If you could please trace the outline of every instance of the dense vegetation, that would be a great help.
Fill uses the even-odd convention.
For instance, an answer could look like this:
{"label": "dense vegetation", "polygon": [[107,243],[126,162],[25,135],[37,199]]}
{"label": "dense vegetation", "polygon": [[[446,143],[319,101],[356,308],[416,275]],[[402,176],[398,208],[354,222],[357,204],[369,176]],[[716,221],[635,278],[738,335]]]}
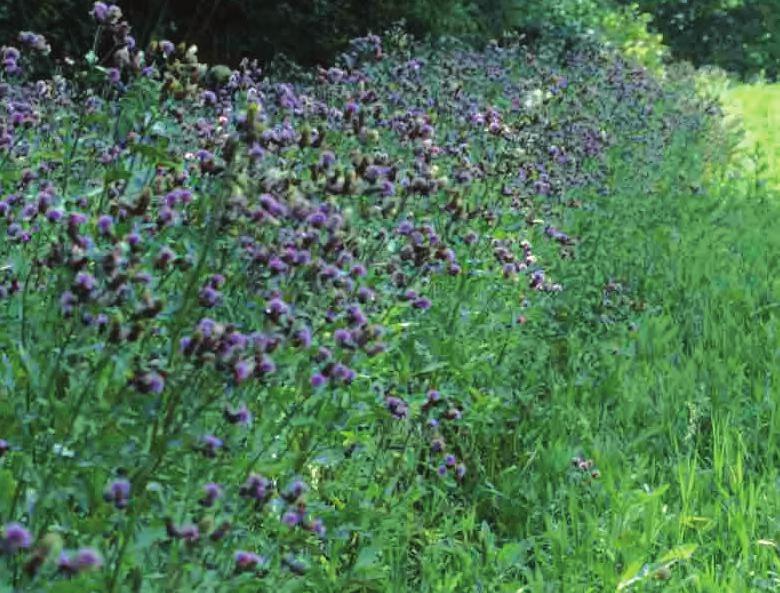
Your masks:
{"label": "dense vegetation", "polygon": [[[211,62],[219,61],[234,64],[247,56],[266,62],[282,54],[304,64],[327,64],[348,47],[349,40],[371,32],[382,33],[402,21],[405,29],[419,38],[455,35],[475,41],[501,36],[505,31],[519,30],[535,38],[552,32],[559,40],[582,35],[592,28],[598,28],[607,14],[620,14],[608,0],[442,0],[307,0],[272,2],[258,2],[254,0],[226,0],[222,2],[179,0],[129,0],[123,3],[123,9],[134,26],[134,35],[141,46],[156,38],[174,37],[198,45],[201,57]],[[0,31],[8,39],[21,28],[44,32],[56,47],[77,54],[92,41],[92,32],[84,17],[92,6],[91,0],[41,0],[33,5],[23,0],[9,0],[0,9]]]}
{"label": "dense vegetation", "polygon": [[421,45],[401,31],[355,38],[332,66],[300,71],[288,81],[267,76],[250,59],[233,68],[200,64],[195,47],[158,40],[142,52],[117,6],[93,5],[93,51],[55,67],[48,39],[25,32],[2,47],[0,106],[0,592],[337,591],[773,591],[780,583],[778,360],[776,200],[762,166],[734,169],[737,142],[695,72],[673,66],[657,75],[614,50],[616,45],[656,69],[652,39],[601,46],[573,35],[564,43],[525,45],[513,35],[479,49],[453,40]]}
{"label": "dense vegetation", "polygon": [[653,15],[653,27],[662,33],[665,41],[677,57],[687,59],[698,65],[716,65],[748,78],[762,74],[771,79],[777,79],[780,62],[780,6],[776,0],[638,0],[640,9]]}
{"label": "dense vegetation", "polygon": [[[259,2],[255,0],[165,0],[126,0],[122,5],[134,27],[134,34],[141,47],[156,39],[171,37],[199,45],[201,57],[211,62],[238,63],[242,57],[257,58],[266,63],[282,55],[304,64],[328,64],[355,38],[370,32],[381,33],[403,21],[405,30],[420,38],[454,35],[478,44],[509,31],[521,33],[529,40],[554,39],[563,44],[592,35],[629,50],[642,61],[659,62],[663,50],[654,32],[660,33],[676,58],[689,60],[697,65],[714,64],[748,78],[760,74],[776,79],[780,62],[780,11],[775,0],[529,0],[287,0],[276,2]],[[57,49],[77,56],[92,40],[92,31],[84,17],[91,8],[91,0],[6,0],[0,7],[0,38],[11,38],[19,29],[44,32]]]}

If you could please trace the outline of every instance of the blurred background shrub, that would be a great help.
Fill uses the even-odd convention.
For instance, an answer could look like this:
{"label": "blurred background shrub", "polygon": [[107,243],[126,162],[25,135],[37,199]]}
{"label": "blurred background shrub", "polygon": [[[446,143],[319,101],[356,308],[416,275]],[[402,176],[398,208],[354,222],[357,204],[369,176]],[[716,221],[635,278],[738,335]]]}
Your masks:
{"label": "blurred background shrub", "polygon": [[664,40],[677,58],[689,60],[698,66],[715,65],[748,78],[763,74],[770,79],[777,79],[780,62],[780,0],[637,0],[638,8],[653,15],[652,27],[664,36]]}

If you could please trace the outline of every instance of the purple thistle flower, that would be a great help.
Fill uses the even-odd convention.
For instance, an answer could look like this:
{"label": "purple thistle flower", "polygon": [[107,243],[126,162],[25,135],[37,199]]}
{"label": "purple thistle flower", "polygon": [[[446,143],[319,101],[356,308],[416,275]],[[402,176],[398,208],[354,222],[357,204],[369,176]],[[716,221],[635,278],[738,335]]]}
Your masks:
{"label": "purple thistle flower", "polygon": [[339,276],[339,270],[335,266],[329,265],[323,268],[320,273],[320,277],[326,280],[331,280]]}
{"label": "purple thistle flower", "polygon": [[2,62],[4,69],[7,74],[12,75],[20,73],[21,69],[18,65],[17,60],[11,57],[4,57]]}
{"label": "purple thistle flower", "polygon": [[101,215],[98,220],[98,228],[102,234],[109,234],[113,226],[113,218],[109,215]]}
{"label": "purple thistle flower", "polygon": [[422,310],[426,310],[430,308],[432,303],[428,298],[424,297],[420,297],[415,299],[412,303],[412,307]]}
{"label": "purple thistle flower", "polygon": [[529,282],[529,288],[540,290],[543,286],[545,280],[545,276],[544,271],[540,270],[536,270],[531,274],[531,278]]}
{"label": "purple thistle flower", "polygon": [[179,536],[186,542],[190,544],[195,543],[200,539],[200,531],[197,525],[193,524],[185,524],[179,528]]}
{"label": "purple thistle flower", "polygon": [[74,283],[74,289],[81,294],[88,294],[95,289],[97,282],[94,276],[87,272],[79,272],[76,276]]}
{"label": "purple thistle flower", "polygon": [[326,223],[327,219],[326,215],[322,212],[318,211],[311,214],[307,219],[308,224],[316,228],[320,228]]}
{"label": "purple thistle flower", "polygon": [[380,184],[380,193],[383,197],[387,197],[391,196],[395,194],[395,187],[394,183],[388,180],[383,180]]}
{"label": "purple thistle flower", "polygon": [[71,314],[75,305],[76,305],[77,301],[76,297],[73,292],[69,291],[64,291],[60,297],[60,305],[62,313],[67,316]]}
{"label": "purple thistle flower", "polygon": [[51,209],[46,212],[46,217],[49,222],[59,222],[64,215],[62,211],[56,208]]}
{"label": "purple thistle flower", "polygon": [[100,24],[104,24],[108,17],[109,7],[103,2],[98,2],[94,3],[91,11],[90,12],[91,16]]}
{"label": "purple thistle flower", "polygon": [[352,336],[350,332],[346,329],[340,328],[335,331],[333,335],[336,342],[339,346],[348,346],[352,344]]}
{"label": "purple thistle flower", "polygon": [[81,548],[72,554],[65,551],[61,552],[57,563],[59,571],[68,574],[76,574],[80,572],[101,567],[103,562],[101,555],[95,550],[91,548]]}
{"label": "purple thistle flower", "polygon": [[224,442],[219,438],[213,435],[205,435],[201,438],[203,445],[201,449],[202,453],[207,457],[211,458],[215,457],[218,452],[223,446]]}
{"label": "purple thistle flower", "polygon": [[74,560],[68,552],[62,551],[59,556],[57,563],[58,570],[63,573],[70,574],[74,574],[78,571]]}
{"label": "purple thistle flower", "polygon": [[75,562],[76,566],[81,570],[96,568],[100,567],[102,564],[102,557],[97,551],[91,548],[83,548],[76,551]]}
{"label": "purple thistle flower", "polygon": [[215,321],[208,318],[204,318],[199,322],[197,327],[198,331],[205,337],[211,337],[217,330],[217,325]]}
{"label": "purple thistle flower", "polygon": [[257,143],[253,143],[248,152],[249,157],[253,160],[258,160],[262,158],[265,154],[265,150]]}
{"label": "purple thistle flower", "polygon": [[240,496],[253,499],[259,502],[266,502],[271,494],[271,482],[266,478],[258,474],[251,474],[239,491]]}
{"label": "purple thistle flower", "polygon": [[149,393],[160,394],[163,390],[165,386],[165,380],[163,376],[153,370],[142,375],[137,379],[136,384],[137,388],[143,393]]}
{"label": "purple thistle flower", "polygon": [[269,300],[266,307],[266,314],[274,320],[277,321],[281,317],[289,312],[289,306],[283,301],[279,298],[274,298]]}
{"label": "purple thistle flower", "polygon": [[190,336],[185,336],[179,340],[179,352],[184,352],[189,354],[189,351],[192,346],[194,342]]}
{"label": "purple thistle flower", "polygon": [[306,489],[306,484],[301,480],[294,480],[282,493],[282,497],[289,503],[293,503],[297,501],[305,493]]}
{"label": "purple thistle flower", "polygon": [[167,40],[163,40],[159,42],[159,47],[163,54],[167,57],[171,56],[175,51],[175,45],[171,41]]}
{"label": "purple thistle flower", "polygon": [[121,478],[110,483],[106,488],[104,492],[104,499],[107,502],[112,502],[117,509],[123,509],[127,507],[129,500],[131,485],[127,479]]}
{"label": "purple thistle flower", "polygon": [[348,384],[352,382],[356,376],[356,372],[345,365],[341,363],[337,363],[330,369],[330,377],[335,380]]}
{"label": "purple thistle flower", "polygon": [[409,220],[405,220],[400,223],[396,229],[396,233],[403,235],[407,235],[411,234],[414,229],[413,225]]}
{"label": "purple thistle flower", "polygon": [[408,405],[400,398],[394,396],[390,396],[385,399],[386,407],[395,418],[400,419],[405,419],[408,415]]}
{"label": "purple thistle flower", "polygon": [[257,370],[259,374],[266,375],[271,374],[276,371],[276,366],[273,360],[269,357],[264,355],[257,366]]}
{"label": "purple thistle flower", "polygon": [[87,217],[83,214],[78,212],[74,212],[68,215],[68,226],[75,228],[83,224],[87,221]]}
{"label": "purple thistle flower", "polygon": [[347,318],[350,323],[355,326],[361,327],[367,324],[368,320],[364,313],[358,305],[350,305],[347,309]]}
{"label": "purple thistle flower", "polygon": [[139,234],[135,232],[131,232],[126,235],[124,239],[130,247],[135,247],[139,245],[141,241],[141,238]]}
{"label": "purple thistle flower", "polygon": [[219,304],[222,297],[221,293],[211,286],[204,286],[199,293],[199,301],[202,307],[211,308]]}
{"label": "purple thistle flower", "polygon": [[214,154],[209,151],[205,149],[200,149],[196,152],[196,156],[200,163],[211,163],[214,159]]}
{"label": "purple thistle flower", "polygon": [[336,161],[336,157],[333,152],[329,151],[323,151],[320,158],[320,164],[325,168],[332,166]]}
{"label": "purple thistle flower", "polygon": [[271,272],[275,274],[281,274],[287,270],[287,265],[278,257],[274,256],[269,259],[268,263],[268,267]]}
{"label": "purple thistle flower", "polygon": [[16,61],[22,56],[18,49],[12,46],[2,47],[2,52],[3,58]]}
{"label": "purple thistle flower", "polygon": [[311,330],[307,326],[296,331],[293,337],[293,343],[297,346],[307,348],[311,346],[312,340]]}
{"label": "purple thistle flower", "polygon": [[325,385],[327,381],[327,378],[319,372],[317,372],[311,375],[310,382],[312,387],[317,389]]}
{"label": "purple thistle flower", "polygon": [[374,292],[370,288],[364,287],[360,287],[357,294],[358,300],[362,303],[366,303],[374,300],[375,296]]}
{"label": "purple thistle flower", "polygon": [[235,410],[228,408],[224,409],[223,415],[226,421],[232,424],[238,424],[247,425],[251,423],[252,418],[251,414],[246,405],[242,403],[239,408]]}
{"label": "purple thistle flower", "polygon": [[287,214],[287,208],[279,202],[270,194],[262,194],[259,199],[261,206],[270,214],[278,218]]}
{"label": "purple thistle flower", "polygon": [[317,353],[314,358],[316,362],[321,363],[328,361],[332,358],[332,354],[331,350],[325,347],[319,347]]}
{"label": "purple thistle flower", "polygon": [[234,555],[235,567],[238,572],[251,570],[265,563],[265,559],[261,556],[255,553],[241,550],[237,550]]}
{"label": "purple thistle flower", "polygon": [[326,533],[326,527],[321,519],[315,519],[309,523],[308,528],[311,531],[319,537],[324,537]]}
{"label": "purple thistle flower", "polygon": [[349,118],[356,114],[359,110],[359,106],[356,102],[351,101],[346,104],[344,111],[345,115]]}
{"label": "purple thistle flower", "polygon": [[11,553],[13,553],[21,549],[26,549],[30,547],[32,543],[32,537],[29,531],[19,523],[14,522],[4,525],[2,544],[3,549]]}
{"label": "purple thistle flower", "polygon": [[253,362],[249,360],[240,360],[234,365],[233,372],[234,378],[236,383],[240,383],[248,379],[252,374],[254,372],[255,366]]}
{"label": "purple thistle flower", "polygon": [[283,514],[282,518],[282,522],[289,527],[295,527],[300,523],[301,519],[299,514],[292,511],[288,511]]}
{"label": "purple thistle flower", "polygon": [[216,501],[222,496],[222,489],[220,485],[216,483],[206,483],[203,488],[204,494],[203,498],[199,501],[201,505],[208,507],[212,507]]}

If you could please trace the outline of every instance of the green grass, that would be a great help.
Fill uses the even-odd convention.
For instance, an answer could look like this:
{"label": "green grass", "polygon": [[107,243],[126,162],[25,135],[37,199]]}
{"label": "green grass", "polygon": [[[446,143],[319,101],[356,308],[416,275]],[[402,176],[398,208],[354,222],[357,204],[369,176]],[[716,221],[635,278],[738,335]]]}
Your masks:
{"label": "green grass", "polygon": [[[542,512],[527,530],[539,536],[518,543],[536,563],[531,582],[519,591],[623,591],[750,592],[780,590],[780,391],[777,376],[780,365],[780,204],[766,186],[724,162],[714,168],[705,165],[701,148],[680,143],[665,158],[664,165],[655,171],[638,171],[627,163],[615,176],[616,194],[597,200],[589,210],[569,220],[581,239],[578,259],[565,268],[568,291],[559,313],[577,321],[570,324],[561,343],[562,355],[551,370],[556,377],[551,409],[541,425],[537,417],[518,427],[526,448],[518,447],[516,467],[498,473],[495,486],[505,500],[505,514],[536,505]],[[602,476],[591,484],[573,474],[563,480],[555,469],[572,449],[593,458]],[[623,294],[612,294],[613,304],[599,303],[588,290],[613,279],[623,283]],[[767,146],[772,138],[755,107],[745,123]],[[751,105],[768,105],[764,89],[759,87],[755,104],[744,89],[738,95]],[[631,325],[619,314],[621,298],[635,314]]]}
{"label": "green grass", "polygon": [[[610,195],[583,197],[584,208],[565,212],[563,228],[579,238],[575,259],[563,261],[553,273],[566,287],[550,304],[549,315],[531,318],[522,331],[538,332],[537,352],[509,348],[500,361],[528,360],[516,392],[506,395],[507,405],[515,407],[517,420],[512,430],[474,423],[470,439],[492,445],[493,454],[480,459],[480,473],[487,477],[462,517],[442,518],[440,530],[429,534],[420,560],[424,576],[421,591],[500,591],[508,593],[601,593],[607,591],[713,593],[780,591],[780,333],[780,203],[765,181],[770,169],[764,164],[745,170],[742,160],[754,163],[760,156],[727,135],[705,140],[681,128],[670,150],[663,155],[615,152]],[[465,320],[452,329],[437,358],[452,368],[464,368],[482,356],[469,348],[493,330]],[[577,469],[565,470],[573,453],[593,460],[601,476],[593,481]],[[507,382],[501,362],[487,369],[497,387]],[[402,547],[410,545],[402,534],[387,535]],[[617,290],[603,291],[610,282]],[[398,584],[392,591],[409,590]]]}
{"label": "green grass", "polygon": [[768,168],[767,178],[774,189],[780,188],[780,133],[780,85],[739,85],[729,90],[725,95],[726,105],[729,113],[743,123],[745,134],[745,146],[752,152],[758,151]]}

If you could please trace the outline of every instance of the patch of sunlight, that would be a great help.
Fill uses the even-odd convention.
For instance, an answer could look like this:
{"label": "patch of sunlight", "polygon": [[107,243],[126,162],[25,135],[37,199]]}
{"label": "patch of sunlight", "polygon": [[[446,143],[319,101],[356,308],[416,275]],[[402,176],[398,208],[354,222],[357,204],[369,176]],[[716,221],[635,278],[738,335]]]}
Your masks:
{"label": "patch of sunlight", "polygon": [[727,115],[740,123],[745,133],[742,147],[747,155],[754,156],[767,168],[762,174],[773,188],[780,190],[780,85],[754,84],[756,85],[736,85],[724,93],[724,105]]}

